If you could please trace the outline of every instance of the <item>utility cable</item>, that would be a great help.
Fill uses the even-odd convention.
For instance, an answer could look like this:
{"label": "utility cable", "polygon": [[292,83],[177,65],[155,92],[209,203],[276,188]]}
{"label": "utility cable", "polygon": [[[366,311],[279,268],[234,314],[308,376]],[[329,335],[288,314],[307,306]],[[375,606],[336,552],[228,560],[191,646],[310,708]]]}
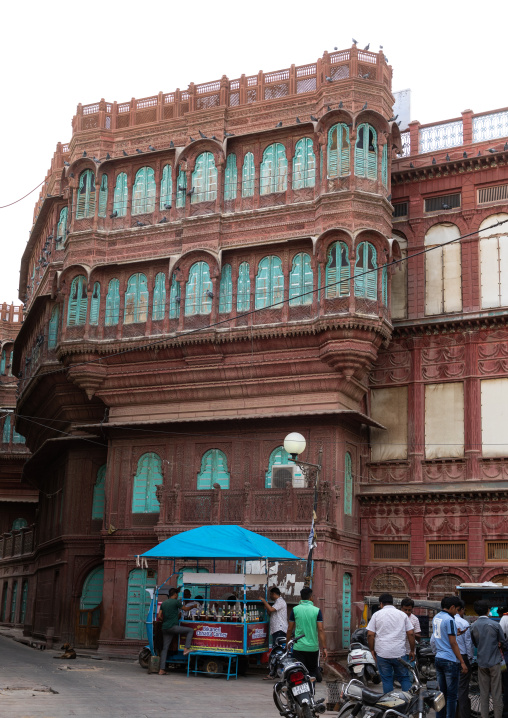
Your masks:
{"label": "utility cable", "polygon": [[22,197],[16,200],[15,201],[3,206],[0,206],[0,209],[6,208],[11,206],[21,201],[27,197],[31,194],[43,184],[46,180],[43,180],[42,182],[38,184],[35,188]]}

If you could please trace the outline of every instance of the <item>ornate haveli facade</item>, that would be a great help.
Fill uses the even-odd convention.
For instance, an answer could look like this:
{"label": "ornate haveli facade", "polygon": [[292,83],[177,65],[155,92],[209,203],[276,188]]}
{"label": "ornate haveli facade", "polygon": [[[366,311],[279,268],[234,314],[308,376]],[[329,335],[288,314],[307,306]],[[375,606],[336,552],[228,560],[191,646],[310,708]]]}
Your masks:
{"label": "ornate haveli facade", "polygon": [[[56,637],[103,651],[132,651],[143,642],[147,592],[168,567],[137,567],[134,556],[173,534],[204,523],[242,523],[305,557],[314,495],[281,446],[287,433],[298,430],[308,441],[304,459],[315,463],[322,448],[314,586],[334,652],[348,647],[353,600],[384,589],[415,596],[440,595],[458,581],[508,574],[505,516],[508,447],[501,428],[508,394],[506,308],[508,299],[507,224],[488,229],[505,218],[508,179],[506,110],[424,127],[414,123],[402,135],[392,116],[391,68],[383,55],[351,47],[304,66],[204,84],[121,104],[105,102],[77,107],[70,144],[57,146],[22,262],[20,292],[27,313],[14,347],[14,373],[19,379],[15,427],[31,450],[22,481],[41,490],[34,544],[26,554],[29,575],[25,611],[12,617],[36,638]],[[19,578],[5,580],[6,622],[14,584]],[[5,548],[12,535],[4,533],[2,566],[10,560]]]}

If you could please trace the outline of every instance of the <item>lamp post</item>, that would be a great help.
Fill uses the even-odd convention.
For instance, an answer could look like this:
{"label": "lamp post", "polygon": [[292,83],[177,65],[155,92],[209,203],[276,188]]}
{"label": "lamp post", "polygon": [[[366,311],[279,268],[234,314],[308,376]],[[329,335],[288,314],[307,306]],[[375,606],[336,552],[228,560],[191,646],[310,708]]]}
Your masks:
{"label": "lamp post", "polygon": [[308,542],[308,554],[306,567],[305,586],[310,586],[312,579],[312,559],[314,544],[314,527],[317,516],[318,490],[323,449],[320,447],[318,455],[318,464],[300,461],[297,456],[305,451],[306,445],[306,440],[302,435],[296,432],[292,432],[285,437],[284,444],[284,448],[290,456],[290,460],[300,468],[308,483],[310,480],[314,479],[314,494],[312,518]]}

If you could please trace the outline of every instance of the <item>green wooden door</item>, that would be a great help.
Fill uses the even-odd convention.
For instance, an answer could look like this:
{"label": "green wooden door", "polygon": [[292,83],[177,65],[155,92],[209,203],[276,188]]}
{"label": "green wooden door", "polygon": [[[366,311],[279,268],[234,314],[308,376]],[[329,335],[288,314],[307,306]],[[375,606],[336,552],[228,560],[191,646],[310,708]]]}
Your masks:
{"label": "green wooden door", "polygon": [[342,601],[343,605],[342,616],[342,649],[349,649],[350,643],[351,619],[351,574],[345,573],[343,577],[343,592]]}
{"label": "green wooden door", "polygon": [[103,566],[98,566],[91,571],[87,576],[84,582],[78,611],[75,641],[76,646],[91,648],[97,648],[100,631],[101,608],[103,592],[104,572]]}
{"label": "green wooden door", "polygon": [[146,619],[151,600],[151,596],[147,589],[155,589],[157,582],[157,574],[143,569],[134,569],[129,574],[128,582],[125,638],[130,639],[135,639],[146,640]]}

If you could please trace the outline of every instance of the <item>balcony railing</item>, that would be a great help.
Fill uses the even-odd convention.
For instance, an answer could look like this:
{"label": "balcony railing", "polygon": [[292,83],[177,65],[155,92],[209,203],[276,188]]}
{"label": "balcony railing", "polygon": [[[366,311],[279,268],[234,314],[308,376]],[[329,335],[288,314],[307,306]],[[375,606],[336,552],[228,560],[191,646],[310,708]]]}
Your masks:
{"label": "balcony railing", "polygon": [[32,553],[34,548],[34,537],[35,531],[33,526],[2,534],[4,535],[0,536],[0,559],[4,560],[14,558],[25,556]]}

